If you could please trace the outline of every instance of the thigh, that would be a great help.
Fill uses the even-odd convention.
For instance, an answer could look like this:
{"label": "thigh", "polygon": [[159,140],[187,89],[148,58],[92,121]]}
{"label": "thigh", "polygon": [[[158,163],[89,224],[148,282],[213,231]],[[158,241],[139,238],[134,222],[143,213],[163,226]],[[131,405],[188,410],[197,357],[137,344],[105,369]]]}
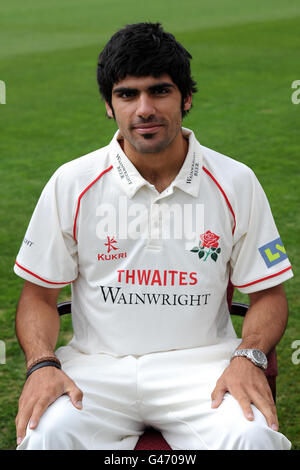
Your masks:
{"label": "thigh", "polygon": [[228,393],[226,393],[223,401],[219,408],[215,409],[211,409],[211,402],[209,398],[206,406],[195,406],[184,410],[172,411],[168,413],[168,422],[164,423],[162,431],[164,437],[169,444],[174,449],[222,450],[290,450],[291,444],[284,435],[269,428],[264,417],[260,411],[253,405],[254,420],[250,421],[245,418],[240,406],[236,400]]}
{"label": "thigh", "polygon": [[255,421],[249,421],[245,418],[239,403],[227,392],[220,407],[216,409],[211,409],[211,394],[218,379],[228,365],[230,360],[231,354],[237,345],[237,341],[233,340],[222,344],[188,350],[160,353],[143,358],[139,370],[140,382],[143,386],[143,401],[141,408],[144,413],[145,421],[160,430],[168,443],[174,449],[224,450],[245,449],[290,449],[290,442],[280,433],[274,431],[269,428],[263,415],[253,406]]}
{"label": "thigh", "polygon": [[27,429],[26,435],[18,450],[89,450],[112,449],[134,449],[139,437],[142,432],[138,424],[124,413],[103,407],[101,409],[90,402],[85,400],[84,406],[82,410],[77,410],[71,403],[67,396],[62,396],[55,401],[46,411],[41,418],[37,428],[34,430]]}
{"label": "thigh", "polygon": [[18,448],[19,450],[28,449],[74,450],[123,449],[133,449],[139,437],[143,432],[143,425],[136,411],[135,381],[136,375],[136,369],[134,361],[130,358],[121,360],[104,355],[87,356],[65,350],[59,355],[63,365],[63,369],[83,392],[83,407],[80,411],[74,407],[67,395],[63,395],[50,405],[41,418],[37,428],[33,430],[27,429],[26,437]]}

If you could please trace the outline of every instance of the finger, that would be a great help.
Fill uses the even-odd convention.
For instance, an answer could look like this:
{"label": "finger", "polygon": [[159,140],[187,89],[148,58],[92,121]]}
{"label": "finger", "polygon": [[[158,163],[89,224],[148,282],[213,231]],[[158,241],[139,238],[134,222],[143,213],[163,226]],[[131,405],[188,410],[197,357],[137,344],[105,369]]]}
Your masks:
{"label": "finger", "polygon": [[70,400],[74,407],[75,407],[78,409],[82,409],[83,405],[82,404],[83,396],[83,392],[74,384],[71,389],[66,392],[70,399]]}
{"label": "finger", "polygon": [[17,444],[19,445],[25,437],[26,433],[27,426],[32,412],[32,407],[28,407],[19,411],[16,418],[15,422],[16,426],[16,430]]}
{"label": "finger", "polygon": [[274,402],[275,401],[266,399],[264,396],[260,396],[260,397],[253,401],[253,403],[256,407],[264,416],[269,427],[275,431],[278,431],[279,427],[279,425],[276,407]]}
{"label": "finger", "polygon": [[43,399],[38,401],[35,405],[32,412],[29,422],[29,427],[30,429],[34,429],[37,427],[41,417],[49,406],[55,400],[51,399],[47,398],[49,399]]}
{"label": "finger", "polygon": [[214,389],[214,390],[211,395],[212,400],[211,407],[214,408],[218,408],[222,402],[225,394],[227,391],[227,390],[223,385],[222,387],[218,386]]}
{"label": "finger", "polygon": [[251,407],[251,401],[249,397],[245,395],[241,395],[243,396],[237,396],[235,397],[241,407],[245,417],[248,420],[254,420],[254,415],[253,411]]}

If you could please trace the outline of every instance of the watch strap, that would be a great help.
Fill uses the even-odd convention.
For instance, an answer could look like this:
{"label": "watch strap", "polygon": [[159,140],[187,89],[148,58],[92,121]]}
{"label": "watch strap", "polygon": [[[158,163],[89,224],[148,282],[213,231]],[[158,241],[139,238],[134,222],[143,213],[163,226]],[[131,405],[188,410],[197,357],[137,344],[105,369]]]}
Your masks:
{"label": "watch strap", "polygon": [[[230,360],[231,360],[235,357],[245,357],[249,359],[252,363],[261,368],[265,370],[266,369],[268,364],[267,359],[264,353],[261,351],[257,349],[253,349],[247,348],[249,349],[236,349],[232,355]],[[253,351],[258,351],[265,357],[265,361],[266,362],[262,363],[256,360],[253,356]]]}

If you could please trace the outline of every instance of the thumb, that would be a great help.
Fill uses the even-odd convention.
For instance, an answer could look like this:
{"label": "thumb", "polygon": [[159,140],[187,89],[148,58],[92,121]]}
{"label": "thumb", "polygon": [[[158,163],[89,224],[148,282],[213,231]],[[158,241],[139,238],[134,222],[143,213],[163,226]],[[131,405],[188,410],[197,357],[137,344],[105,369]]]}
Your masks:
{"label": "thumb", "polygon": [[83,405],[82,406],[83,392],[74,384],[72,388],[67,392],[68,397],[69,395],[70,400],[74,407],[78,409],[82,409]]}

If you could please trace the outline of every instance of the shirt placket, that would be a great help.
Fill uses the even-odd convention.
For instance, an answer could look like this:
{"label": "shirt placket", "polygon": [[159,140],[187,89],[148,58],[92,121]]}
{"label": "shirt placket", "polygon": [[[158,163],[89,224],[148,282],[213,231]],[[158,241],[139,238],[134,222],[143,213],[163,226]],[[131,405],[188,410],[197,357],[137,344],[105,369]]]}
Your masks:
{"label": "shirt placket", "polygon": [[149,214],[148,225],[148,238],[146,248],[148,250],[160,251],[162,247],[162,242],[161,235],[162,231],[161,222],[161,217],[159,204],[159,200],[154,196],[151,197],[151,202]]}
{"label": "shirt placket", "polygon": [[166,202],[167,196],[173,193],[173,188],[170,187],[161,194],[157,193],[157,191],[153,189],[151,190],[150,203],[149,217],[148,222],[148,241],[145,249],[156,251],[160,251],[162,249],[163,220],[163,215],[161,211],[161,203]]}

